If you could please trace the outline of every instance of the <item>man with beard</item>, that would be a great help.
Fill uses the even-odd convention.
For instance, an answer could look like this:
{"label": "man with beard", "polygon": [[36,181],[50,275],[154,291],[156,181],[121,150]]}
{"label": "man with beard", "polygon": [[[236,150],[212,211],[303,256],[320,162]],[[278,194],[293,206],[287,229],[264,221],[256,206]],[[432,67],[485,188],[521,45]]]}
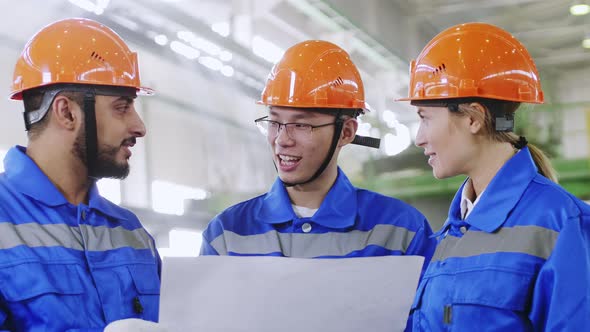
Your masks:
{"label": "man with beard", "polygon": [[7,154],[4,161],[6,172],[0,175],[0,330],[21,331],[41,330],[54,331],[78,330],[101,331],[112,321],[129,318],[138,318],[153,321],[158,319],[160,261],[153,240],[133,213],[106,200],[97,191],[96,180],[106,177],[124,179],[129,172],[129,160],[136,138],[145,136],[146,129],[134,106],[136,94],[151,94],[151,90],[140,86],[137,57],[114,31],[95,21],[84,19],[67,19],[45,26],[27,43],[15,67],[10,99],[23,100],[25,128],[28,132],[28,147],[15,146]]}

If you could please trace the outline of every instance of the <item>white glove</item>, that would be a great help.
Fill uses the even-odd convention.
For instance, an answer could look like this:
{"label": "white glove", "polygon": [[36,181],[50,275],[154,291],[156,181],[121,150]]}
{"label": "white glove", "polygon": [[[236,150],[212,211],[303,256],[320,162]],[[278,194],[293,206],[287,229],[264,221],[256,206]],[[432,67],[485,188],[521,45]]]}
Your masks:
{"label": "white glove", "polygon": [[111,323],[106,326],[104,332],[127,332],[131,331],[144,332],[170,332],[167,328],[160,324],[149,321],[133,318],[118,320]]}

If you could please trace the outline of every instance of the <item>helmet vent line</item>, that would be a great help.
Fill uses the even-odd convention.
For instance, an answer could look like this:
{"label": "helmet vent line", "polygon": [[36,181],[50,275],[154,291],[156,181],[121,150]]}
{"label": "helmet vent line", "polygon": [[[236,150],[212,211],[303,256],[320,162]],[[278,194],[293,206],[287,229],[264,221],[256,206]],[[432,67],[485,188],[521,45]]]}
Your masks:
{"label": "helmet vent line", "polygon": [[329,85],[333,87],[343,85],[344,83],[344,81],[339,75],[335,80],[329,83]]}
{"label": "helmet vent line", "polygon": [[95,51],[94,50],[91,54],[91,58],[96,59],[94,60],[98,60],[102,62],[105,62],[105,59],[101,56]]}
{"label": "helmet vent line", "polygon": [[441,73],[446,71],[446,66],[443,62],[442,64],[437,67],[436,67],[434,71],[432,71],[432,74],[435,75],[441,74]]}

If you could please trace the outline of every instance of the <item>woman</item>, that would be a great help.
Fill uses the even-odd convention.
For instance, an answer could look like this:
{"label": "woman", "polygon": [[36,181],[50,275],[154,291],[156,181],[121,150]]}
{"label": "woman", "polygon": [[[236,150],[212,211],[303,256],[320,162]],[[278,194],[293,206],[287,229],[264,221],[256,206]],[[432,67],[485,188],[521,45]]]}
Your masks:
{"label": "woman", "polygon": [[421,120],[415,143],[424,149],[435,177],[440,179],[463,174],[468,176],[452,201],[446,223],[436,235],[438,239],[437,249],[419,285],[412,308],[411,325],[415,331],[541,331],[590,331],[590,207],[557,185],[555,173],[543,152],[512,132],[514,124],[514,114],[521,103],[542,103],[544,99],[535,65],[525,47],[506,31],[488,24],[470,23],[451,27],[433,38],[411,65],[411,77],[408,100],[416,107]]}

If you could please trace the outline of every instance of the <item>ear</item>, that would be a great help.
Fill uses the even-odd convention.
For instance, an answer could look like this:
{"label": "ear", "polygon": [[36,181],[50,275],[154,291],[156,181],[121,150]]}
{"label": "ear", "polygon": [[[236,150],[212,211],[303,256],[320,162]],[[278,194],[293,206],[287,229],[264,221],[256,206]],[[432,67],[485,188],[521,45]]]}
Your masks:
{"label": "ear", "polygon": [[478,134],[484,128],[487,109],[479,103],[475,102],[468,105],[476,111],[468,116],[469,120],[469,129],[472,134]]}
{"label": "ear", "polygon": [[81,111],[77,104],[73,101],[67,97],[62,95],[57,95],[54,100],[51,107],[52,117],[54,121],[58,126],[67,130],[75,130],[81,121]]}
{"label": "ear", "polygon": [[353,141],[357,131],[358,127],[358,123],[356,119],[354,118],[349,118],[345,120],[344,121],[339,141],[338,143],[338,147],[341,147],[346,145],[352,142]]}

